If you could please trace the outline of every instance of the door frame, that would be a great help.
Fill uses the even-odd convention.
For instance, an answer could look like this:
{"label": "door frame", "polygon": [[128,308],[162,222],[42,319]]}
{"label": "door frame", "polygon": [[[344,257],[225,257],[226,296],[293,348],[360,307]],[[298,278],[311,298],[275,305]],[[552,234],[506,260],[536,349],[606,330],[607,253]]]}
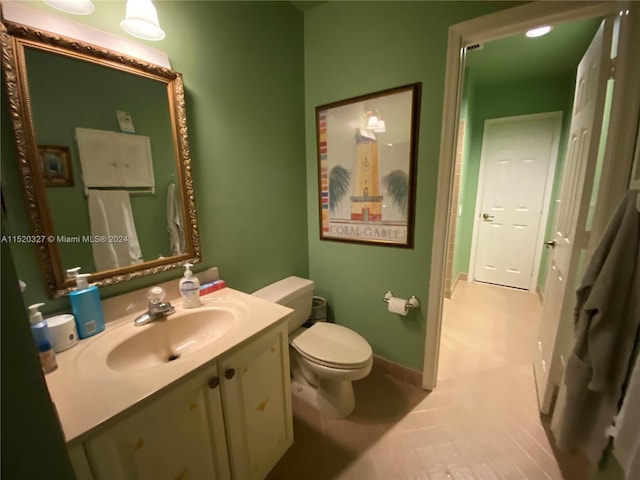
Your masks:
{"label": "door frame", "polygon": [[619,40],[616,82],[613,98],[605,155],[591,235],[589,244],[591,248],[604,229],[609,218],[627,189],[636,136],[636,131],[640,106],[640,89],[635,88],[640,80],[640,60],[634,48],[640,40],[640,8],[634,1],[596,2],[558,2],[538,1],[449,26],[448,39],[437,189],[429,280],[422,387],[431,390],[436,387],[445,285],[447,236],[449,232],[449,217],[455,160],[454,159],[463,83],[464,46],[489,41],[521,33],[539,25],[618,14],[628,23]]}
{"label": "door frame", "polygon": [[534,262],[528,288],[529,292],[535,293],[541,260],[543,244],[543,238],[546,230],[550,203],[557,162],[563,115],[563,111],[556,111],[487,119],[484,122],[477,192],[475,203],[474,216],[469,267],[469,279],[475,282],[476,251],[478,244],[479,229],[481,222],[480,218],[481,212],[481,201],[485,186],[484,175],[486,168],[486,151],[485,146],[487,139],[487,126],[498,124],[514,123],[526,120],[536,120],[549,119],[553,120],[553,134],[551,148],[553,153],[547,168],[543,199],[543,206],[536,235],[536,245],[534,253]]}

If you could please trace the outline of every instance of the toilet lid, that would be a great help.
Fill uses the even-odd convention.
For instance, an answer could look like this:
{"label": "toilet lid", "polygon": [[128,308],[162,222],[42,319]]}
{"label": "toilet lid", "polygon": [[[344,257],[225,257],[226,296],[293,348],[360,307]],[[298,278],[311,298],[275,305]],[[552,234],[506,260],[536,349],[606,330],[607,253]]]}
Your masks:
{"label": "toilet lid", "polygon": [[336,367],[357,368],[364,365],[371,360],[372,349],[365,339],[355,332],[343,326],[324,322],[318,322],[293,339],[291,343],[298,352],[304,356],[323,365]]}

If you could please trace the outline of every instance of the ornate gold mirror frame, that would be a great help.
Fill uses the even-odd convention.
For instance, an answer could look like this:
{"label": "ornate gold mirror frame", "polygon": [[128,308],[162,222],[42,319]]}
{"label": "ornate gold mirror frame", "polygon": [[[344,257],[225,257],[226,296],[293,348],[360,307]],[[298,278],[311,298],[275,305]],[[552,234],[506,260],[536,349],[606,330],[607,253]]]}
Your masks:
{"label": "ornate gold mirror frame", "polygon": [[50,298],[60,297],[69,291],[74,282],[67,278],[63,271],[57,242],[45,240],[56,236],[54,231],[39,161],[28,87],[25,57],[25,47],[37,49],[83,60],[114,69],[162,82],[166,87],[176,166],[176,186],[181,187],[179,197],[184,221],[185,253],[143,262],[139,264],[93,273],[89,279],[93,283],[103,286],[173,269],[187,262],[200,262],[200,247],[186,123],[184,88],[181,74],[172,70],[86,43],[3,20],[0,30],[0,38],[2,50],[2,64],[7,92],[8,106],[16,142],[18,167],[21,175],[27,213],[34,238],[41,240],[35,244],[38,254],[47,292]]}

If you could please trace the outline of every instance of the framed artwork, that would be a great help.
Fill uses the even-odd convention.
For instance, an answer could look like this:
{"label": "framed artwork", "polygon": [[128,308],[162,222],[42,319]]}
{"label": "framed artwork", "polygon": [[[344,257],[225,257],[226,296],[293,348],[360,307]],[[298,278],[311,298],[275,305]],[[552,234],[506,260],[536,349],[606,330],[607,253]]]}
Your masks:
{"label": "framed artwork", "polygon": [[71,162],[70,149],[65,146],[38,145],[38,153],[42,170],[43,180],[45,186],[74,186],[74,181],[71,166]]}
{"label": "framed artwork", "polygon": [[409,248],[413,247],[417,141],[421,84],[415,83],[316,107],[319,198],[320,239],[356,243],[369,243]]}

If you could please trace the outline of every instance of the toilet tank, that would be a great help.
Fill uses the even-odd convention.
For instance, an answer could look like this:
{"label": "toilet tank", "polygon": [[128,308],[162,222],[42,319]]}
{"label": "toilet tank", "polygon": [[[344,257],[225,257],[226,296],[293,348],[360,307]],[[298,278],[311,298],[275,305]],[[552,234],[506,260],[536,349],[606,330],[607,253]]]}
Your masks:
{"label": "toilet tank", "polygon": [[310,316],[311,312],[314,283],[312,280],[291,276],[271,284],[252,293],[256,297],[295,309],[288,319],[288,329],[289,333],[300,327]]}

